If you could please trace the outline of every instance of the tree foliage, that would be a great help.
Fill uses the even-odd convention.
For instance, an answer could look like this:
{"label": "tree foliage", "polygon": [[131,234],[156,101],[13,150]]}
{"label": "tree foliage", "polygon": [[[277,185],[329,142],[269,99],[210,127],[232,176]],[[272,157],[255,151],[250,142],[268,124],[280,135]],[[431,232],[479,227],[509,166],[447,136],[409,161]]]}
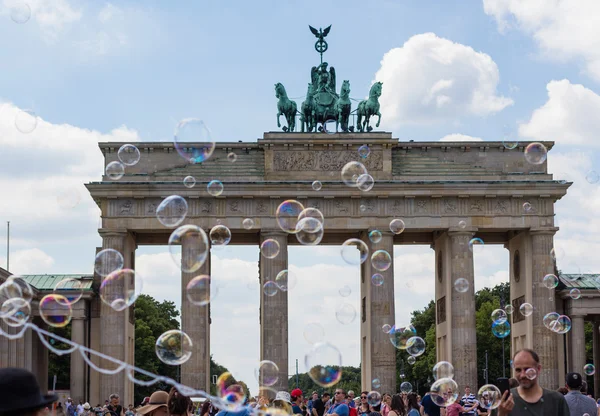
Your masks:
{"label": "tree foliage", "polygon": [[324,388],[318,385],[311,379],[307,373],[302,373],[298,375],[298,382],[296,382],[296,377],[295,375],[289,378],[288,383],[290,390],[297,387],[301,389],[307,397],[309,395],[314,391],[318,392],[320,395],[324,392],[329,392],[331,395],[336,388],[342,388],[347,391],[350,390],[357,392],[361,392],[361,370],[359,367],[341,366],[342,374],[340,382],[331,388]]}

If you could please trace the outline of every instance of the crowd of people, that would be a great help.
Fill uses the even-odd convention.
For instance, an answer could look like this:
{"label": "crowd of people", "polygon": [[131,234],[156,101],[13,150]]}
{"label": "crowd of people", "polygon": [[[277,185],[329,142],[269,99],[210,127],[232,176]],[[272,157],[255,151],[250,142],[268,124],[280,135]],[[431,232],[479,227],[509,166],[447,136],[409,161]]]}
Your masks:
{"label": "crowd of people", "polygon": [[[540,387],[538,376],[542,370],[539,357],[534,350],[526,349],[517,352],[513,358],[514,378],[510,379],[507,388],[501,395],[493,392],[478,398],[467,385],[460,400],[440,400],[440,392],[429,392],[422,397],[414,393],[385,394],[374,398],[365,390],[358,396],[353,392],[338,388],[331,395],[327,391],[320,395],[315,391],[308,397],[299,389],[277,392],[274,398],[265,393],[248,399],[243,405],[233,410],[220,409],[208,400],[196,408],[190,398],[181,394],[173,387],[170,392],[156,391],[135,409],[131,404],[126,409],[121,405],[119,395],[112,394],[104,405],[90,406],[88,402],[76,404],[69,398],[64,405],[58,402],[57,395],[43,395],[34,375],[27,370],[14,368],[0,369],[0,416],[43,416],[47,415],[68,416],[192,416],[252,416],[256,415],[273,416],[297,415],[306,416],[600,416],[600,400],[596,401],[587,394],[587,385],[580,373],[570,373],[566,375],[566,385],[555,391]],[[244,397],[241,385],[233,384],[227,390],[235,397]],[[444,393],[454,396],[453,390]],[[532,378],[532,369],[536,375]]]}

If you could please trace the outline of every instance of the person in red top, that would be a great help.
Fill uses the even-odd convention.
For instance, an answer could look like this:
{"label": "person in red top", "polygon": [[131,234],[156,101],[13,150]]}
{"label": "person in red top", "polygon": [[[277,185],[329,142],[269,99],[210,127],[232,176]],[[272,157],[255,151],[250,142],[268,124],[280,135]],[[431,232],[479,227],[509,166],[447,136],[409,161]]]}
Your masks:
{"label": "person in red top", "polygon": [[465,412],[465,410],[463,406],[457,401],[446,407],[446,416],[459,416],[460,414]]}

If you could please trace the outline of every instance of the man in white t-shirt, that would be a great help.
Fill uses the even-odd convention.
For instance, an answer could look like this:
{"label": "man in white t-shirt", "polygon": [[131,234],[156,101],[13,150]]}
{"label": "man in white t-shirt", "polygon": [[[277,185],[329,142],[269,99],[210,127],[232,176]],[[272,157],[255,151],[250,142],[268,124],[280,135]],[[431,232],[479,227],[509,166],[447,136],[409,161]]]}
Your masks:
{"label": "man in white t-shirt", "polygon": [[82,415],[84,412],[84,407],[82,401],[80,400],[78,405],[77,406],[77,415]]}

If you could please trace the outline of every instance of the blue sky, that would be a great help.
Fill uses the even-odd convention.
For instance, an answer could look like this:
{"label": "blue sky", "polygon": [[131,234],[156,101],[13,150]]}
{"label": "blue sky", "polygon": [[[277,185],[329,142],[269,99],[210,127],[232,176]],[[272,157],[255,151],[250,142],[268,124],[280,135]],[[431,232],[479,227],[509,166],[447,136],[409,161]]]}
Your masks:
{"label": "blue sky", "polygon": [[[593,0],[556,1],[510,0],[420,1],[335,1],[179,2],[96,2],[77,0],[30,0],[31,18],[25,25],[12,22],[9,11],[22,0],[0,0],[0,190],[0,221],[12,221],[11,269],[16,273],[90,273],[95,247],[101,244],[97,232],[99,212],[81,184],[101,178],[103,164],[97,141],[169,141],[178,120],[188,117],[203,118],[217,141],[254,141],[266,131],[276,130],[274,83],[283,82],[290,97],[303,97],[312,67],[320,61],[308,25],[323,27],[332,24],[325,60],[336,68],[339,88],[342,79],[350,80],[353,98],[364,98],[373,80],[383,81],[382,128],[403,141],[457,138],[468,140],[499,140],[506,131],[523,140],[554,140],[557,144],[549,156],[549,171],[576,183],[557,205],[559,232],[555,241],[565,254],[563,262],[566,271],[599,271],[597,260],[600,199],[599,186],[584,179],[592,171],[599,171],[600,53],[600,31],[587,16],[600,15],[600,6]],[[253,282],[257,250],[251,247],[232,247],[216,254],[214,273],[224,284],[214,305],[212,347],[216,359],[252,384],[253,366],[258,359],[258,301],[250,302],[243,296],[248,282]],[[321,308],[334,308],[341,298],[335,294],[344,281],[328,281],[328,296],[311,291],[320,276],[359,274],[337,259],[337,248],[292,248],[289,267],[296,271],[300,284],[291,293],[290,365],[309,348],[300,335],[306,320],[318,318]],[[396,319],[403,322],[415,308],[423,308],[432,296],[433,259],[429,247],[396,247]],[[150,295],[179,302],[178,274],[164,248],[139,248],[137,268],[145,277]],[[487,248],[476,257],[477,288],[507,280],[508,252],[499,246]],[[346,327],[340,341],[347,364],[358,364],[358,322]],[[248,357],[239,357],[222,329],[232,316],[239,322],[238,335],[251,341]],[[34,132],[22,135],[13,124],[19,109],[33,109],[39,118]],[[56,196],[74,189],[82,199],[72,210],[57,205]],[[0,264],[5,265],[5,227],[0,230]],[[358,279],[347,281],[353,289],[352,301],[358,302]],[[297,314],[303,306],[312,312]]]}

